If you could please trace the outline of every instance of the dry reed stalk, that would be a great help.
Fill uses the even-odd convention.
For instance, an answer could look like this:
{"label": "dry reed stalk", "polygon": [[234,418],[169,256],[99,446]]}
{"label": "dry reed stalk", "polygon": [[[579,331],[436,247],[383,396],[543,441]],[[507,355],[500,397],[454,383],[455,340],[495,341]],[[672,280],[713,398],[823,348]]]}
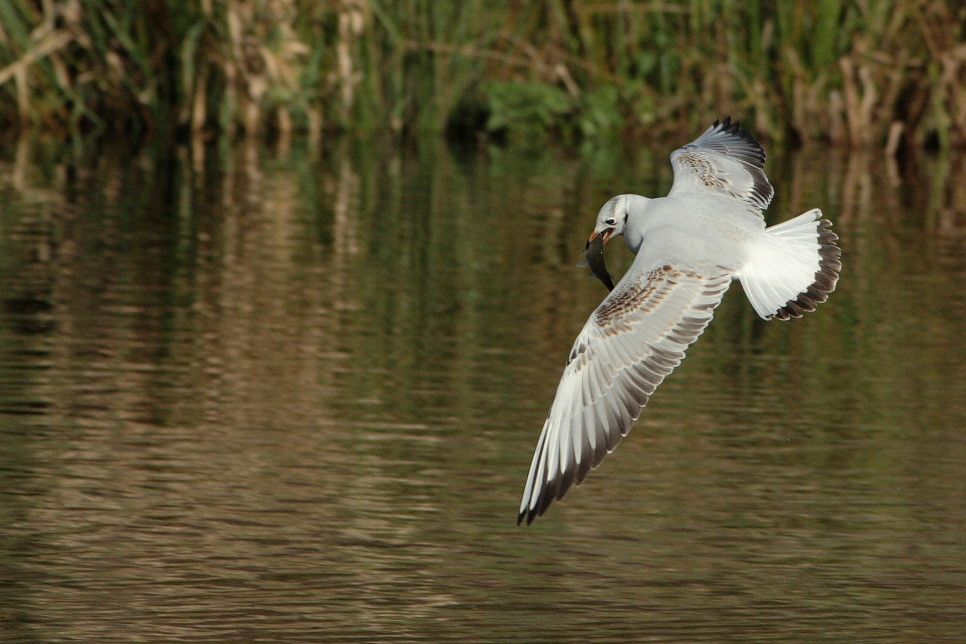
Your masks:
{"label": "dry reed stalk", "polygon": [[838,61],[843,75],[846,111],[845,115],[848,126],[849,142],[855,146],[864,147],[871,142],[873,135],[873,111],[878,98],[878,94],[869,67],[862,65],[856,65],[852,57],[845,57]]}
{"label": "dry reed stalk", "polygon": [[340,3],[338,19],[338,28],[339,38],[336,45],[337,75],[341,97],[342,119],[348,123],[354,105],[356,88],[362,79],[362,73],[356,69],[352,54],[354,43],[361,37],[365,30],[367,13],[365,0],[344,0]]}

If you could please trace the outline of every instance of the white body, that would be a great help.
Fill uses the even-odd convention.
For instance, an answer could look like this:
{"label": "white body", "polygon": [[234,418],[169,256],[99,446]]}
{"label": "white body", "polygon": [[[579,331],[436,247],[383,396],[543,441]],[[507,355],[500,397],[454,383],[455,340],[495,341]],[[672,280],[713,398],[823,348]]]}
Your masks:
{"label": "white body", "polygon": [[687,197],[673,196],[650,199],[636,195],[617,196],[630,213],[624,233],[628,249],[638,255],[645,239],[658,255],[692,266],[712,263],[733,272],[732,277],[740,280],[755,310],[762,318],[769,319],[783,306],[812,284],[820,267],[819,244],[816,220],[821,219],[821,210],[814,209],[795,218],[767,229],[761,216],[749,211],[734,208],[734,198],[716,194],[704,194]]}

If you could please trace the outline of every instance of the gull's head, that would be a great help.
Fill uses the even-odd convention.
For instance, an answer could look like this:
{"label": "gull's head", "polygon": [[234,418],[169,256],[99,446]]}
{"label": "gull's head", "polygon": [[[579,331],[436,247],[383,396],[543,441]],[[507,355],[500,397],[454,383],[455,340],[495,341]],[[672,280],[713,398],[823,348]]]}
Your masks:
{"label": "gull's head", "polygon": [[606,202],[597,216],[595,228],[588,241],[588,245],[600,236],[604,245],[613,238],[623,235],[629,216],[639,208],[642,208],[647,199],[637,195],[619,195]]}

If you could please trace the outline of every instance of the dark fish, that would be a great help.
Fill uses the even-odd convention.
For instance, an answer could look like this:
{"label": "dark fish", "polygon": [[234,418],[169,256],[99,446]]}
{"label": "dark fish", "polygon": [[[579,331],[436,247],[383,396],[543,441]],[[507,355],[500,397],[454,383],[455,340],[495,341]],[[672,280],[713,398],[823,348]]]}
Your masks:
{"label": "dark fish", "polygon": [[598,279],[611,291],[614,287],[613,278],[607,270],[603,251],[604,243],[604,236],[598,235],[592,241],[588,242],[585,253],[586,257],[586,261],[591,270],[593,275]]}

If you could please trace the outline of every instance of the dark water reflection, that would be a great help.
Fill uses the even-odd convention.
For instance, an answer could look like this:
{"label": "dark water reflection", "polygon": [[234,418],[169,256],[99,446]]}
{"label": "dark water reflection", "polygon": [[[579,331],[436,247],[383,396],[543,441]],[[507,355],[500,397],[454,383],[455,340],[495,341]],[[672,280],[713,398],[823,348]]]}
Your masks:
{"label": "dark water reflection", "polygon": [[604,290],[574,267],[598,206],[615,193],[666,191],[668,144],[649,151],[571,159],[562,154],[458,153],[435,143],[402,150],[376,141],[337,141],[319,155],[308,149],[111,153],[66,163],[25,142],[0,153],[0,635],[11,641],[881,641],[966,640],[966,458],[963,331],[966,176],[962,160],[920,158],[901,168],[869,155],[812,150],[772,155],[779,219],[818,205],[837,223],[847,265],[839,290],[820,313],[790,324],[759,322],[736,286],[684,366],[669,379],[621,448],[582,486],[530,528],[516,528],[515,513],[532,450],[570,342]]}

